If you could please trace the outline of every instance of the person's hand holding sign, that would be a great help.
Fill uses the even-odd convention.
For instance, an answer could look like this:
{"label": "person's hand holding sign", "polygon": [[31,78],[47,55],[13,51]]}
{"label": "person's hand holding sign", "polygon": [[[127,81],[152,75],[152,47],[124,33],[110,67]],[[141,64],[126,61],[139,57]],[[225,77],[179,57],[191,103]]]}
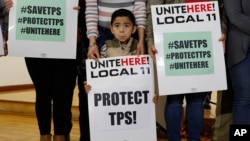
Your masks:
{"label": "person's hand holding sign", "polygon": [[151,57],[154,62],[156,62],[156,58],[155,54],[159,53],[158,52],[154,45],[152,45],[148,47],[148,53]]}

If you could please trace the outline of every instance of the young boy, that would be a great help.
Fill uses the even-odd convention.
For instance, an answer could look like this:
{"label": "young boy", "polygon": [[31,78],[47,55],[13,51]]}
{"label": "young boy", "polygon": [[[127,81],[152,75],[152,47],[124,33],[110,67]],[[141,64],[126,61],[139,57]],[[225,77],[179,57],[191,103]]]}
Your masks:
{"label": "young boy", "polygon": [[[111,24],[110,29],[115,38],[112,40],[108,40],[106,41],[104,46],[102,47],[100,52],[101,58],[114,57],[121,56],[136,55],[136,49],[138,41],[132,37],[131,37],[134,32],[135,34],[136,28],[135,19],[134,15],[131,11],[124,9],[120,9],[115,11],[112,15],[111,20]],[[86,81],[84,83],[84,87],[87,94],[90,90],[92,86],[88,85]],[[158,96],[154,96],[153,101],[154,103],[157,102]]]}

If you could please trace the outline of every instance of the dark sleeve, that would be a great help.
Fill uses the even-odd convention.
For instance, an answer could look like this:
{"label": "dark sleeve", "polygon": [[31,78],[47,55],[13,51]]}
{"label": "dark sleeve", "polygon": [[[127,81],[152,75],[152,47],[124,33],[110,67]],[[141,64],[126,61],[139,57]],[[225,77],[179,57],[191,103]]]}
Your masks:
{"label": "dark sleeve", "polygon": [[0,17],[3,17],[5,14],[6,13],[4,7],[4,3],[3,5],[2,0],[0,0]]}
{"label": "dark sleeve", "polygon": [[[250,35],[250,17],[243,13],[242,4],[242,0],[225,0],[223,1],[227,17],[228,17],[230,24],[231,24],[236,27],[243,32],[244,32],[249,35]],[[248,0],[244,2],[249,3],[248,6],[250,6],[250,1]]]}
{"label": "dark sleeve", "polygon": [[147,18],[146,23],[146,37],[145,39],[147,43],[147,47],[152,46],[150,45],[154,45],[154,39],[153,30],[152,19],[151,6],[154,5],[163,4],[166,2],[163,0],[147,0],[146,13]]}
{"label": "dark sleeve", "polygon": [[8,12],[6,12],[4,5],[4,0],[0,0],[0,21],[2,33],[4,39],[7,40],[8,36]]}
{"label": "dark sleeve", "polygon": [[227,30],[228,19],[227,18],[224,6],[223,1],[224,0],[218,0],[219,8],[220,15],[221,27],[222,33],[226,34]]}
{"label": "dark sleeve", "polygon": [[8,40],[8,15],[4,15],[6,16],[0,18],[1,21],[0,21],[2,32],[3,38],[6,40]]}
{"label": "dark sleeve", "polygon": [[81,39],[86,46],[86,48],[89,44],[89,40],[86,35],[87,30],[86,25],[85,15],[85,11],[86,7],[85,0],[79,0],[80,12],[79,10],[78,21],[78,29],[80,30],[81,38]]}

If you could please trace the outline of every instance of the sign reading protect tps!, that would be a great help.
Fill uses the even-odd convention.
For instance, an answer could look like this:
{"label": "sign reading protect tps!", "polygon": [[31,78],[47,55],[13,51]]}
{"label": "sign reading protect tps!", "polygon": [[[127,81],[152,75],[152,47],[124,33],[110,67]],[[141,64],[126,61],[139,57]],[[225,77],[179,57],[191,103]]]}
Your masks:
{"label": "sign reading protect tps!", "polygon": [[91,140],[100,141],[106,140],[113,141],[136,141],[140,140],[147,141],[156,141],[155,106],[152,100],[154,93],[153,76],[152,61],[149,56],[143,55],[141,56],[128,56],[107,58],[96,61],[88,59],[86,62],[87,78],[87,83],[91,85],[91,90],[88,95],[89,111],[90,128]]}

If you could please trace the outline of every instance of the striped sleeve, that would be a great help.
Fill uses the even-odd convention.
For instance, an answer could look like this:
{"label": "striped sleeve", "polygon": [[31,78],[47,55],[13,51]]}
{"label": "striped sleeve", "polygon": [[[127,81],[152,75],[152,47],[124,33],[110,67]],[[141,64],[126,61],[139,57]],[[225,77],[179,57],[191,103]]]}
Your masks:
{"label": "striped sleeve", "polygon": [[136,20],[137,27],[145,28],[146,24],[146,1],[144,0],[135,0],[134,7],[134,13]]}
{"label": "striped sleeve", "polygon": [[98,30],[97,26],[98,22],[98,9],[97,0],[85,0],[86,4],[85,18],[86,18],[87,35],[88,38],[92,36],[93,36],[97,37],[98,35]]}

